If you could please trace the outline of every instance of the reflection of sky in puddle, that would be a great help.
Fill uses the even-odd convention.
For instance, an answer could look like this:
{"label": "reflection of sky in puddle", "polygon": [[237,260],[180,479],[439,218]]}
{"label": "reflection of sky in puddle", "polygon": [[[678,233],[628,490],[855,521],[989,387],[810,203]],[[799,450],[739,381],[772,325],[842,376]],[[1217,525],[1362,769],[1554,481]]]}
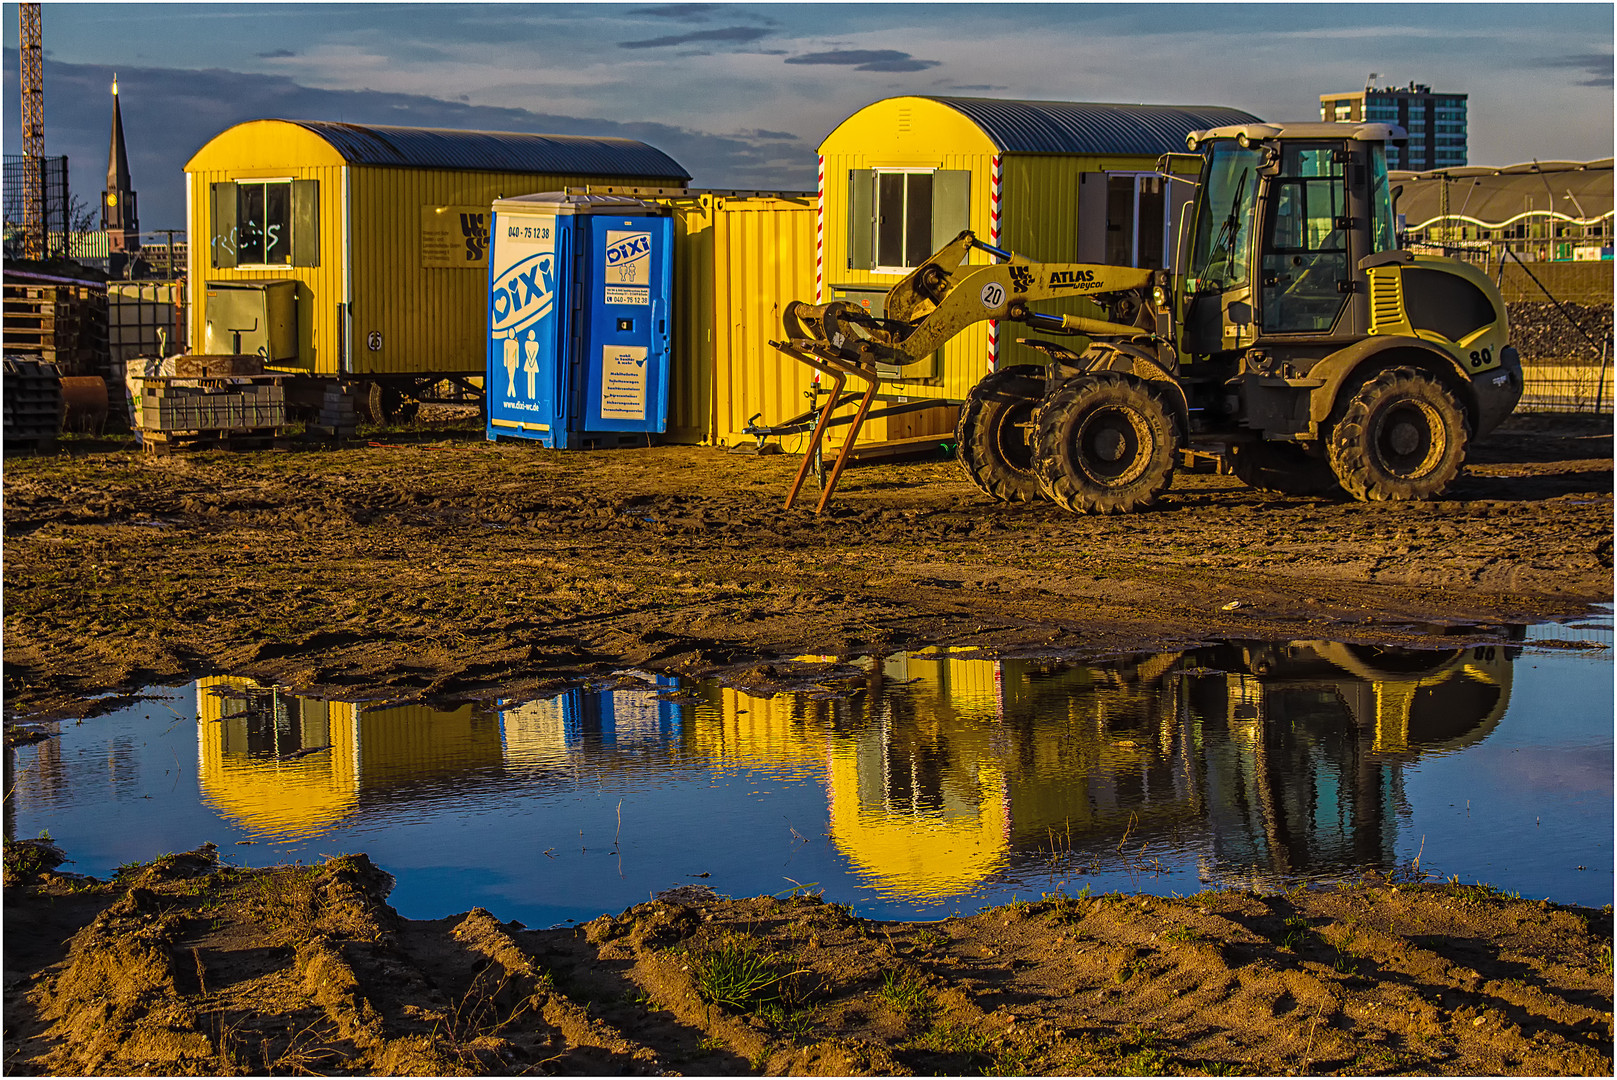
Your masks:
{"label": "reflection of sky in puddle", "polygon": [[540,702],[444,709],[315,701],[238,678],[209,678],[7,754],[7,835],[31,836],[47,828],[81,872],[105,876],[117,864],[212,842],[245,866],[364,850],[400,879],[392,901],[408,917],[440,916],[479,905],[535,925],[615,911],[673,885],[699,880],[729,896],[810,886],[873,917],[932,917],[1053,890],[1118,889],[1187,894],[1213,883],[1280,885],[1408,865],[1572,903],[1607,904],[1612,894],[1612,674],[1609,618],[1533,632],[1538,641],[1584,640],[1597,648],[1487,646],[1418,654],[1323,643],[1227,645],[1090,666],[932,650],[867,663],[853,694],[758,697],[705,682],[575,690]]}

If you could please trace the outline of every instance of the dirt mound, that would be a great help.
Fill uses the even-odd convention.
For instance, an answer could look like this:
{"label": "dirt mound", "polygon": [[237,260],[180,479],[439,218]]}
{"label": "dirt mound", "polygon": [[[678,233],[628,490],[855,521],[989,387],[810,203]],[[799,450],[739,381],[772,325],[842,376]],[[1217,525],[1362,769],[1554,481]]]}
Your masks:
{"label": "dirt mound", "polygon": [[[7,887],[6,1070],[20,1074],[698,1074],[1418,1074],[1611,1075],[1611,914],[1507,897],[1480,885],[1384,883],[1268,895],[1224,890],[1171,899],[1118,895],[1045,898],[933,923],[874,923],[810,895],[730,901],[699,889],[665,896],[575,929],[529,930],[479,909],[440,921],[403,921],[384,902],[390,879],[363,856],[334,857],[322,866],[243,871],[217,864],[205,848],[100,883],[44,871],[34,884]],[[32,931],[73,933],[66,955],[19,970],[10,945],[28,919]]]}

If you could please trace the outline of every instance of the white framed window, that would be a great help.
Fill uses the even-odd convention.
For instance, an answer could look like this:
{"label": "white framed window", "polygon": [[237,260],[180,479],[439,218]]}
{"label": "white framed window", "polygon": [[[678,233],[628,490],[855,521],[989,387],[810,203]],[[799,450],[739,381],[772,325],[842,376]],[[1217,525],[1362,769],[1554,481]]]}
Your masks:
{"label": "white framed window", "polygon": [[932,226],[935,170],[879,169],[875,171],[876,189],[874,252],[874,269],[880,272],[905,272],[922,264],[933,252]]}
{"label": "white framed window", "polygon": [[937,168],[876,167],[849,171],[848,204],[848,268],[903,275],[924,263],[928,257],[970,225],[970,172]]}
{"label": "white framed window", "polygon": [[212,220],[211,263],[216,268],[269,268],[319,266],[318,239],[318,181],[287,178],[244,178],[211,185]]}

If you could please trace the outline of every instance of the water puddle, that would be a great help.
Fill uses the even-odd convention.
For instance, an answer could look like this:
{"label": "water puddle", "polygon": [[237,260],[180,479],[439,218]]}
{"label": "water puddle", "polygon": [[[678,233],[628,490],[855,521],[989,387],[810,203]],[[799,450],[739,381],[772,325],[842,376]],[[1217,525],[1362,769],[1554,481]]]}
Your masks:
{"label": "water puddle", "polygon": [[926,650],[837,670],[853,692],[754,696],[710,682],[649,678],[610,689],[583,687],[546,700],[447,709],[318,701],[235,677],[206,678],[101,718],[58,724],[59,737],[6,751],[5,835],[30,838],[46,830],[75,860],[67,869],[105,877],[118,865],[211,841],[239,865],[267,865],[362,850],[399,878],[392,902],[408,918],[438,917],[479,905],[531,925],[551,925],[617,911],[675,885],[701,883],[735,897],[809,888],[872,918],[934,918],[1061,889],[1189,894],[1216,884],[1274,887],[1413,868],[1568,903],[1610,904],[1613,884],[1613,677],[1610,618],[1532,629],[1522,643],[1419,653],[1318,642],[1232,644],[1093,665],[982,658],[973,651]]}

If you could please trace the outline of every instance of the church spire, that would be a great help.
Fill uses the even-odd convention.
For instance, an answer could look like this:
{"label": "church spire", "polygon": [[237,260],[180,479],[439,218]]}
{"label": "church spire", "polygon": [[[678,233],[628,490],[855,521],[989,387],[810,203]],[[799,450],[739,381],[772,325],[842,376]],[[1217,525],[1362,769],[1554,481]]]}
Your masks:
{"label": "church spire", "polygon": [[112,128],[106,189],[102,199],[102,228],[108,233],[109,249],[114,252],[140,250],[135,194],[133,190],[122,122],[117,78],[115,74],[112,85],[113,105]]}

